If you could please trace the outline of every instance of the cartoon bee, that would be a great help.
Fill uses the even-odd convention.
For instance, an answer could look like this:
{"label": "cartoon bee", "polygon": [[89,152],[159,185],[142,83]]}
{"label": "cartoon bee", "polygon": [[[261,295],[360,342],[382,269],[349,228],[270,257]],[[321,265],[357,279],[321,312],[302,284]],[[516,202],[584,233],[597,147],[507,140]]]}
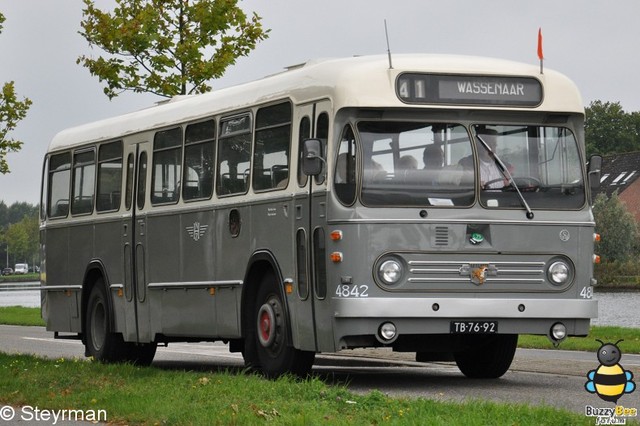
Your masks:
{"label": "cartoon bee", "polygon": [[616,403],[619,398],[625,393],[632,393],[635,389],[635,384],[632,380],[633,376],[632,372],[624,370],[619,363],[622,355],[621,351],[617,345],[624,340],[620,340],[615,343],[605,343],[598,339],[595,339],[602,345],[598,350],[597,357],[601,365],[595,370],[589,371],[587,375],[588,380],[585,384],[585,389],[591,393],[595,393],[603,400]]}

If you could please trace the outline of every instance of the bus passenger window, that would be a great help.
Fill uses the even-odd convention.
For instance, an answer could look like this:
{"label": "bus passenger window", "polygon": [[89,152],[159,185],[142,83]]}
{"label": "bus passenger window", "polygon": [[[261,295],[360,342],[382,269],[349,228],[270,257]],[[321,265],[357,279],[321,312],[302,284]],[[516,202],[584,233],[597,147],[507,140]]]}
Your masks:
{"label": "bus passenger window", "polygon": [[216,187],[216,191],[218,195],[242,194],[247,192],[250,172],[251,146],[251,116],[248,114],[237,116],[220,121],[218,149],[217,182]]}
{"label": "bus passenger window", "polygon": [[117,141],[112,143],[101,145],[99,149],[98,160],[98,192],[96,204],[96,210],[100,212],[103,211],[114,211],[120,209],[122,177],[122,154],[123,150],[121,141]]}
{"label": "bus passenger window", "polygon": [[256,114],[256,131],[254,155],[252,184],[255,191],[286,188],[289,180],[289,157],[291,134],[291,104],[289,102],[262,108]]}
{"label": "bus passenger window", "polygon": [[62,153],[64,154],[53,155],[49,162],[49,183],[48,187],[49,191],[48,198],[48,216],[53,218],[60,217],[67,217],[69,210],[70,169],[70,153]]}
{"label": "bus passenger window", "polygon": [[88,214],[93,211],[95,180],[95,152],[94,149],[74,154],[73,175],[73,196],[71,206],[71,211],[73,215]]}
{"label": "bus passenger window", "polygon": [[181,163],[182,129],[180,127],[172,129],[158,132],[154,136],[154,146],[152,176],[152,182],[151,201],[153,205],[158,204],[177,203],[179,197],[181,173]]}
{"label": "bus passenger window", "polygon": [[344,129],[339,148],[334,177],[334,185],[337,195],[341,202],[347,205],[351,205],[355,201],[356,191],[356,152],[355,137],[351,126],[347,125]]}
{"label": "bus passenger window", "polygon": [[215,120],[210,120],[200,123],[198,123],[187,126],[185,134],[185,165],[183,179],[183,198],[185,201],[211,198],[213,191],[213,178],[215,159]]}

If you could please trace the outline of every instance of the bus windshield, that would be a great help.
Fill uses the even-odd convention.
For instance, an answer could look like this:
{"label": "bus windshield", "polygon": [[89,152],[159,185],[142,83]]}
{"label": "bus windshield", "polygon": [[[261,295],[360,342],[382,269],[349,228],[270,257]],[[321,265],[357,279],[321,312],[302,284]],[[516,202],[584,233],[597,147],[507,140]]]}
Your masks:
{"label": "bus windshield", "polygon": [[[362,121],[357,126],[362,146],[363,156],[362,203],[368,206],[448,206],[469,207],[476,201],[476,186],[480,187],[480,204],[486,208],[523,208],[522,200],[515,190],[515,184],[531,209],[579,209],[585,204],[585,188],[576,140],[573,134],[567,128],[529,125],[493,125],[487,124],[467,126],[460,124],[375,121]],[[501,160],[505,169],[495,160],[496,156]]]}

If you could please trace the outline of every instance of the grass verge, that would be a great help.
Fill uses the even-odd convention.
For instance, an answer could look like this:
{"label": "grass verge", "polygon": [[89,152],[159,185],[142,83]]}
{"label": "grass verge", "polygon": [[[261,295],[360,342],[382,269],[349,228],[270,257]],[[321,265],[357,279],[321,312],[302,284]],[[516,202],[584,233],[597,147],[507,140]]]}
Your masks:
{"label": "grass verge", "polygon": [[20,306],[11,306],[9,307],[0,307],[0,324],[9,325],[36,326],[44,326],[45,324],[41,317],[40,308],[28,308]]}
{"label": "grass verge", "polygon": [[481,425],[485,424],[524,425],[565,425],[592,424],[593,420],[579,414],[547,407],[533,407],[517,404],[500,404],[478,401],[471,401],[463,404],[440,402],[422,399],[402,399],[390,398],[377,391],[362,395],[351,394],[344,386],[329,386],[317,378],[301,381],[286,377],[273,381],[251,374],[228,372],[218,373],[163,370],[152,367],[137,367],[130,365],[105,365],[85,360],[49,360],[23,355],[9,355],[0,353],[0,404],[36,407],[49,410],[80,410],[98,413],[103,409],[108,423],[147,424],[243,424],[329,425],[338,424],[369,425],[384,424]]}

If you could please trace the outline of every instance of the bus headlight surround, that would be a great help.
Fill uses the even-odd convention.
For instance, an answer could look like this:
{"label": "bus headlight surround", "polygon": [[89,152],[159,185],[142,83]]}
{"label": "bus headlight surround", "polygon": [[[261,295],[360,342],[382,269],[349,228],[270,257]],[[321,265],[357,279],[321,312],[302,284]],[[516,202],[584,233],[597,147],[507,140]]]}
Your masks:
{"label": "bus headlight surround", "polygon": [[404,273],[404,268],[402,264],[399,260],[391,258],[393,259],[388,259],[379,264],[378,271],[378,276],[382,283],[386,285],[394,285],[400,281]]}
{"label": "bus headlight surround", "polygon": [[547,276],[552,285],[561,286],[566,285],[572,282],[574,275],[574,270],[572,265],[567,261],[563,259],[556,259],[551,263],[547,269]]}

